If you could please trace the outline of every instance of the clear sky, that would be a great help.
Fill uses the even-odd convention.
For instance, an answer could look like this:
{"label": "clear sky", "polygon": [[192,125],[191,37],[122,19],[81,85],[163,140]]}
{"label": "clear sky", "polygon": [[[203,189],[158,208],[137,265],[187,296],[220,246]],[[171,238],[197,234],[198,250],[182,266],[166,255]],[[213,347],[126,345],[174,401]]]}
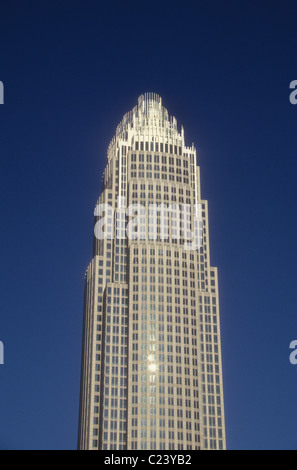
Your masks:
{"label": "clear sky", "polygon": [[84,0],[40,1],[2,0],[0,8],[0,79],[4,84],[4,105],[0,105],[0,163],[1,259],[0,338],[4,345],[5,364],[0,366],[0,449],[75,449],[77,440],[84,274],[92,255],[93,211],[101,189],[101,176],[106,163],[107,146],[123,114],[132,109],[141,93],[154,92],[161,95],[164,105],[184,128],[187,146],[195,143],[201,170],[202,196],[209,201],[211,263],[219,268],[219,280],[227,444],[229,449],[297,449],[297,367],[289,363],[289,343],[297,337],[297,230],[296,217],[297,195],[297,107],[289,102],[289,83],[297,78],[297,4],[293,1],[177,1],[123,2]]}

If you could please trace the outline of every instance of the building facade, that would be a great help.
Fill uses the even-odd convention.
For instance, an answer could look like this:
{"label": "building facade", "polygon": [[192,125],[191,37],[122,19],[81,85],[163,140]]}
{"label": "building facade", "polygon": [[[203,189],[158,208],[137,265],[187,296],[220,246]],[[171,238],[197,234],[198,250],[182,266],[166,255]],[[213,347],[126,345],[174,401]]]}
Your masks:
{"label": "building facade", "polygon": [[196,149],[185,145],[183,127],[178,131],[176,119],[168,114],[158,94],[148,93],[139,97],[137,106],[123,117],[109,146],[102,190],[95,209],[93,257],[85,275],[85,287],[78,449],[119,450],[165,450],[226,449],[225,434],[217,268],[210,265],[207,201],[201,198],[199,167],[196,162]]}

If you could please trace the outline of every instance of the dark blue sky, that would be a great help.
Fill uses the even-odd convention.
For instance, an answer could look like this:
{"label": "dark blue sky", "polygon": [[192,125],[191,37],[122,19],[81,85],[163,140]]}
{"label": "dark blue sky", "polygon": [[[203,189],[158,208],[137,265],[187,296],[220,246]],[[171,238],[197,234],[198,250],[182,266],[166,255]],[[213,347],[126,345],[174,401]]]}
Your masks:
{"label": "dark blue sky", "polygon": [[100,192],[102,171],[105,165],[107,146],[122,115],[136,105],[139,94],[150,91],[160,94],[167,109],[185,127],[186,144],[196,143],[201,170],[202,194],[209,202],[211,261],[219,270],[227,444],[229,449],[297,449],[297,368],[289,363],[289,342],[297,337],[297,230],[296,217],[297,195],[297,107],[289,103],[289,83],[297,78],[297,4],[292,1],[192,1],[108,2],[85,0],[20,1],[2,0],[0,10],[0,79],[5,85],[5,105],[0,105],[1,263],[0,337],[5,349],[5,364],[0,366],[0,449],[75,449],[77,437],[84,273],[92,255],[93,210]]}

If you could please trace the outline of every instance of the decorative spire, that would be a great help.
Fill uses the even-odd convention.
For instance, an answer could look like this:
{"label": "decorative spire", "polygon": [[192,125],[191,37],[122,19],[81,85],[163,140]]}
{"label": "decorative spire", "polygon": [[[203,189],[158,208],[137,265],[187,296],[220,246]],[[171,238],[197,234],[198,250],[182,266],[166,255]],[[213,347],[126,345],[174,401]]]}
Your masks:
{"label": "decorative spire", "polygon": [[162,98],[156,93],[148,92],[139,96],[137,105],[130,111],[125,114],[122,120],[118,125],[116,129],[116,133],[110,144],[110,145],[114,144],[116,139],[127,140],[127,133],[135,135],[148,135],[153,134],[169,141],[183,141],[183,129],[181,126],[181,132],[178,131],[176,117],[170,116],[167,110],[162,104]]}

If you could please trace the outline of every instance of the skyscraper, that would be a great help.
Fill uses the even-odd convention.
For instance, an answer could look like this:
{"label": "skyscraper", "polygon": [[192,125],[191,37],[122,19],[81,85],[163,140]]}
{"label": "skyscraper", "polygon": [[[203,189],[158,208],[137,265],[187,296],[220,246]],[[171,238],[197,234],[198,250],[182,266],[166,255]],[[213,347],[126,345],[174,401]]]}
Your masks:
{"label": "skyscraper", "polygon": [[151,450],[225,449],[225,434],[217,268],[210,266],[207,200],[201,199],[199,167],[196,162],[196,149],[185,145],[183,127],[178,131],[176,119],[168,114],[157,94],[147,93],[140,96],[137,105],[123,117],[108,148],[101,195],[95,207],[93,257],[85,275],[85,290],[78,449]]}

